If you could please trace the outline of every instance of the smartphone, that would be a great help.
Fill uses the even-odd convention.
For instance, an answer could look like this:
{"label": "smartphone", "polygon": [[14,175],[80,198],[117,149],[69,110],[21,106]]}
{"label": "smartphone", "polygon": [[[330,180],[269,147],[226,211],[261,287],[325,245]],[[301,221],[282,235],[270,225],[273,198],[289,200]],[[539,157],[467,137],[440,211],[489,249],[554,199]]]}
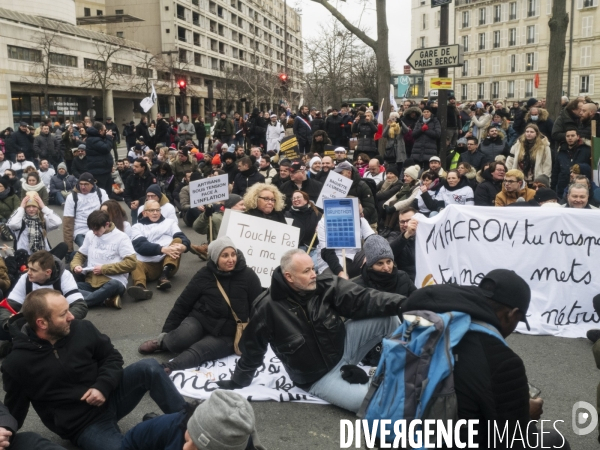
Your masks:
{"label": "smartphone", "polygon": [[541,390],[538,388],[529,383],[528,382],[529,391],[529,395],[530,399],[535,399],[539,397],[541,393]]}

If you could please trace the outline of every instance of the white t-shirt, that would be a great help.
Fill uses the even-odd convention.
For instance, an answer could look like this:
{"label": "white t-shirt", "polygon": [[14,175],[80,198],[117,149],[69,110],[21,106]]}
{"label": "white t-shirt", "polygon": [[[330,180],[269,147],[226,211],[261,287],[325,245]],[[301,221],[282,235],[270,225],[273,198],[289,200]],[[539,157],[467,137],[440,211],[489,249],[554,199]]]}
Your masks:
{"label": "white t-shirt", "polygon": [[[78,251],[87,257],[87,267],[92,267],[99,265],[118,263],[122,261],[128,256],[135,255],[135,251],[129,237],[115,227],[111,232],[106,233],[99,237],[95,236],[93,231],[89,230],[86,235],[84,242]],[[127,288],[128,273],[114,275],[105,275],[120,282]]]}
{"label": "white t-shirt", "polygon": [[35,169],[35,165],[31,161],[25,160],[25,161],[13,163],[12,168],[14,171],[24,170],[28,167],[34,167]]}
{"label": "white t-shirt", "polygon": [[[64,270],[61,276],[60,288],[62,293],[70,304],[78,300],[83,300],[83,296],[79,290],[76,282],[71,272]],[[28,274],[24,273],[19,279],[8,297],[8,299],[22,304],[24,301],[27,294],[26,289],[26,285]],[[39,285],[35,283],[32,283],[32,291],[33,291],[43,288],[55,289],[51,284]]]}
{"label": "white t-shirt", "polygon": [[[178,219],[176,210],[174,206],[170,203],[167,203],[161,206],[161,212],[162,216],[166,219],[170,219],[178,223]],[[141,205],[138,209],[138,218],[144,210],[144,206],[146,205]]]}
{"label": "white t-shirt", "polygon": [[[156,223],[144,224],[139,222],[134,225],[133,224],[131,240],[133,243],[137,239],[144,237],[151,243],[160,245],[162,247],[168,246],[172,242],[174,234],[181,233],[181,230],[176,222],[170,219],[165,219]],[[143,256],[136,252],[136,254],[138,261],[147,262],[160,262],[167,255],[163,254],[151,256]]]}
{"label": "white t-shirt", "polygon": [[363,178],[369,178],[374,180],[376,184],[379,184],[380,182],[385,180],[386,172],[381,172],[375,176],[372,175],[371,172],[367,171],[364,174]]}
{"label": "white t-shirt", "polygon": [[53,168],[49,168],[45,171],[43,171],[39,170],[38,172],[41,180],[49,191],[51,178],[56,174],[55,170]]}
{"label": "white t-shirt", "polygon": [[73,193],[68,195],[65,202],[63,217],[75,217],[74,232],[74,237],[80,234],[86,234],[89,230],[87,223],[87,218],[92,212],[100,209],[102,203],[110,199],[109,198],[105,190],[97,187],[95,188],[100,190],[102,199],[101,203],[96,191],[87,194],[77,193],[78,198],[76,216],[74,210],[75,203],[74,200]]}

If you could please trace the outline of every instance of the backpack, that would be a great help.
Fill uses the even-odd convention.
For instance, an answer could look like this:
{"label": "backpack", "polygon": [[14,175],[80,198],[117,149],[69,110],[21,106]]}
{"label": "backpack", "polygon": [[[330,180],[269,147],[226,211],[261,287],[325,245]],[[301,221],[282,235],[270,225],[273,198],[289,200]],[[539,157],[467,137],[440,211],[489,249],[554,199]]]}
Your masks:
{"label": "backpack", "polygon": [[[389,339],[384,339],[381,359],[373,378],[370,388],[356,416],[369,421],[369,427],[373,426],[373,420],[404,420],[408,421],[416,419],[458,420],[457,402],[454,387],[453,371],[455,360],[452,350],[469,330],[493,335],[507,345],[500,333],[492,326],[483,322],[472,320],[468,314],[460,312],[450,312],[438,314],[430,311],[414,311],[404,313],[405,320]],[[388,439],[390,443],[395,437],[393,431]]]}
{"label": "backpack", "polygon": [[[74,191],[72,191],[73,198],[74,204],[73,217],[76,217],[77,208],[78,200],[78,193]],[[102,199],[102,194],[100,189],[97,185],[96,187],[96,191],[100,204],[101,206],[103,202]]]}
{"label": "backpack", "polygon": [[361,181],[365,182],[370,189],[372,194],[373,198],[375,198],[377,191],[377,184],[374,179],[370,178],[361,178]]}

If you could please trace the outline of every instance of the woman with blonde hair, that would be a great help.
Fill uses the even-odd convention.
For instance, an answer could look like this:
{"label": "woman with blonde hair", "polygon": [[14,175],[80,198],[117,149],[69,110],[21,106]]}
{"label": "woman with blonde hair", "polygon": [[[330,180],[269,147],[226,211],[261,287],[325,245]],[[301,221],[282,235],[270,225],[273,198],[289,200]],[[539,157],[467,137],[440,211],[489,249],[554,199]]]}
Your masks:
{"label": "woman with blonde hair", "polygon": [[552,174],[552,160],[550,146],[548,141],[540,132],[539,128],[534,124],[528,124],[525,129],[524,133],[511,148],[510,154],[506,162],[506,166],[507,170],[518,169],[524,174],[524,180],[530,186],[535,179],[541,175],[545,175],[550,179]]}
{"label": "woman with blonde hair", "polygon": [[284,213],[285,202],[283,194],[273,185],[262,183],[258,183],[251,186],[246,192],[243,198],[244,204],[246,208],[246,213],[256,217],[267,219],[282,223],[287,224]]}

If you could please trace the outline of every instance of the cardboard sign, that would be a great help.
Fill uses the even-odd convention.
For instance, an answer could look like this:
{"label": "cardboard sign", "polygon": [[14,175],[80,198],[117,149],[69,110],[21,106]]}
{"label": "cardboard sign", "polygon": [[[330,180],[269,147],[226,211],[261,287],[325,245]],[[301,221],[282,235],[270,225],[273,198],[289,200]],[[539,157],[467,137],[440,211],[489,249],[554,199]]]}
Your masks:
{"label": "cardboard sign", "polygon": [[190,182],[190,204],[191,208],[203,205],[210,204],[226,200],[229,198],[228,179],[228,174],[217,176]]}
{"label": "cardboard sign", "polygon": [[337,148],[337,146],[328,144],[324,146],[324,152],[323,156],[328,156],[332,158],[335,162],[335,148]]}
{"label": "cardboard sign", "polygon": [[330,171],[327,178],[322,188],[316,203],[316,206],[323,209],[323,199],[341,198],[345,198],[347,195],[352,185],[352,180],[331,170]]}
{"label": "cardboard sign", "polygon": [[345,198],[341,199],[324,199],[325,234],[326,236],[325,248],[332,249],[340,249],[361,248],[361,236],[358,198]]}
{"label": "cardboard sign", "polygon": [[228,236],[243,253],[248,267],[255,271],[261,282],[261,286],[266,288],[271,286],[271,278],[274,271],[280,264],[281,257],[287,251],[298,247],[300,229],[292,226],[226,209],[224,215],[218,237]]}
{"label": "cardboard sign", "polygon": [[287,136],[282,139],[280,143],[280,159],[285,158],[292,160],[298,158],[299,147],[296,136],[292,135],[293,136]]}

